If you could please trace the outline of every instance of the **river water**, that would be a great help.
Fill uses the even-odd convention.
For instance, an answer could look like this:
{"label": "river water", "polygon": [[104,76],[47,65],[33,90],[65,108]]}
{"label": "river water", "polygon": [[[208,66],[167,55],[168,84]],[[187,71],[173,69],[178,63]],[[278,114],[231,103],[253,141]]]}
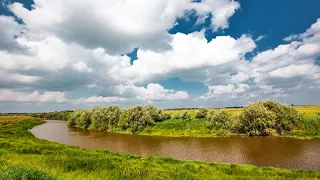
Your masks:
{"label": "river water", "polygon": [[215,138],[193,137],[168,137],[152,136],[130,135],[104,132],[90,131],[85,129],[73,128],[68,128],[66,121],[47,121],[47,123],[34,128],[30,131],[38,138],[70,145],[79,146],[83,148],[96,149],[96,148],[105,149],[114,152],[147,156],[154,155],[154,156],[171,157],[184,160],[197,160],[215,162],[245,164],[250,164],[258,166],[269,166],[294,169],[311,169],[320,171],[320,139],[303,140],[290,138],[278,137],[244,137],[238,136]]}

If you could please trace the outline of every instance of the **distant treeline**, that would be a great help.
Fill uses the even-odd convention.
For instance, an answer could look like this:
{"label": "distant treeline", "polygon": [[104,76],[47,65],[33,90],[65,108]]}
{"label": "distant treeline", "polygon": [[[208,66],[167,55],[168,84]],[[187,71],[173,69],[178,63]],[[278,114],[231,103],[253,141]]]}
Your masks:
{"label": "distant treeline", "polygon": [[60,111],[50,112],[34,113],[28,113],[27,115],[38,118],[50,120],[62,120],[67,121],[69,116],[73,111],[65,110],[67,111]]}

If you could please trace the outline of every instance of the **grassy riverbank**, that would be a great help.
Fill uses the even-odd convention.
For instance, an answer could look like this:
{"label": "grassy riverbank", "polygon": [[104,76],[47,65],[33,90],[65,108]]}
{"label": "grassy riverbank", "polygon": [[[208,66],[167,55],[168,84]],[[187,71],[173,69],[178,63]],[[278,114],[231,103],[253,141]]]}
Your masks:
{"label": "grassy riverbank", "polygon": [[253,166],[243,165],[235,165],[208,163],[193,161],[180,161],[169,158],[147,157],[142,157],[131,155],[122,155],[108,152],[107,150],[88,150],[37,139],[31,134],[28,130],[37,125],[44,123],[43,121],[37,119],[26,117],[0,117],[0,179],[6,180],[13,179],[320,179],[320,173],[306,170],[288,170],[273,168],[258,168]]}
{"label": "grassy riverbank", "polygon": [[[136,132],[136,134],[145,135],[170,136],[176,137],[183,136],[208,137],[214,137],[220,135],[214,130],[209,130],[206,125],[206,121],[204,118],[200,119],[194,117],[197,110],[165,110],[164,112],[170,113],[172,117],[176,114],[180,114],[185,111],[186,111],[191,115],[191,119],[176,119],[172,118],[161,122],[156,122],[154,126],[147,127],[141,131]],[[295,106],[299,113],[299,118],[297,126],[293,131],[289,132],[287,136],[291,137],[300,138],[320,138],[320,106]],[[227,108],[220,110],[229,111],[232,115],[234,119],[244,108]],[[112,131],[120,133],[131,133],[129,132],[123,131],[120,129],[113,129]],[[240,135],[229,132],[224,135]]]}

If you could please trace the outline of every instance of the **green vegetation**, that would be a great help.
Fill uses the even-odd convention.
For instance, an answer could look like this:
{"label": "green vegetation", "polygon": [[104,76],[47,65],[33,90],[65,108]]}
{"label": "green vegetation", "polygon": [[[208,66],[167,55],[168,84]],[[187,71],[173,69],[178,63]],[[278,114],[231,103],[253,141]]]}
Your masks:
{"label": "green vegetation", "polygon": [[[175,136],[216,136],[235,135],[240,134],[254,136],[277,135],[299,137],[320,137],[320,108],[317,106],[311,106],[303,108],[283,105],[275,101],[267,100],[265,101],[259,101],[249,104],[243,108],[229,108],[221,110],[215,110],[202,107],[197,109],[185,110],[168,110],[162,111],[153,105],[137,106],[121,110],[117,106],[103,107],[96,107],[91,110],[77,110],[69,115],[68,125],[74,127],[87,128],[95,130],[116,132],[121,133],[130,133],[146,135]],[[308,110],[313,107],[312,111]]]}
{"label": "green vegetation", "polygon": [[[105,179],[284,179],[320,179],[320,173],[307,170],[287,170],[275,168],[258,168],[254,166],[245,165],[225,164],[208,163],[196,161],[182,161],[169,158],[147,157],[143,157],[131,155],[122,155],[103,150],[88,150],[77,147],[64,145],[43,140],[36,139],[28,130],[37,125],[45,122],[34,118],[19,116],[21,117],[0,117],[0,180],[21,179]],[[194,119],[184,120],[191,123]]]}
{"label": "green vegetation", "polygon": [[51,120],[62,120],[67,121],[69,117],[69,115],[74,111],[57,111],[53,112],[49,112],[35,113],[23,114],[26,115],[30,116],[32,117],[44,119]]}

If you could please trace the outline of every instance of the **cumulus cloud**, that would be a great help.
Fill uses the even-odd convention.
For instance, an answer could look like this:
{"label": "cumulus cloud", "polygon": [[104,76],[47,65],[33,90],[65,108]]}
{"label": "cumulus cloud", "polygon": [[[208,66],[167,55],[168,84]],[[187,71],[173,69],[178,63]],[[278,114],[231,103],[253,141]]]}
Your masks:
{"label": "cumulus cloud", "polygon": [[238,98],[238,95],[243,93],[249,90],[250,86],[247,84],[235,84],[237,85],[232,84],[228,84],[226,85],[208,86],[208,92],[204,95],[199,98],[201,99],[208,100],[214,98],[218,98],[220,101],[221,99],[222,98]]}
{"label": "cumulus cloud", "polygon": [[126,53],[131,51],[137,47],[158,51],[166,49],[170,49],[170,43],[171,37],[167,31],[174,26],[176,19],[183,16],[186,11],[196,9],[200,16],[208,14],[212,14],[212,24],[214,29],[222,28],[223,29],[228,27],[228,20],[240,6],[238,2],[227,0],[206,0],[200,3],[196,3],[190,0],[175,0],[171,1],[165,0],[158,0],[154,1],[144,0],[126,1],[110,0],[106,1],[102,0],[95,1],[87,0],[38,0],[34,2],[33,9],[29,10],[23,7],[22,3],[14,3],[9,6],[10,10],[27,25],[31,32],[50,33],[60,37],[65,41],[77,43],[92,49],[100,47],[104,48],[107,52],[113,54]]}
{"label": "cumulus cloud", "polygon": [[[249,35],[245,34],[237,38],[226,36],[215,36],[212,40],[208,41],[205,36],[206,29],[188,34],[177,33],[169,34],[168,30],[175,26],[177,19],[188,16],[192,11],[197,17],[196,25],[202,24],[211,17],[211,30],[216,31],[229,27],[229,19],[240,7],[240,3],[232,0],[204,0],[197,2],[190,0],[123,1],[113,0],[107,1],[99,0],[93,2],[89,0],[36,0],[31,10],[25,8],[19,3],[13,3],[9,7],[16,17],[22,20],[23,24],[16,23],[14,17],[0,16],[0,26],[5,28],[0,29],[0,96],[2,101],[25,102],[74,102],[78,104],[113,103],[124,103],[128,105],[147,102],[165,103],[167,101],[184,103],[192,101],[195,97],[186,91],[179,91],[167,88],[154,82],[172,77],[178,77],[184,81],[195,81],[203,83],[209,90],[197,100],[207,100],[212,99],[221,101],[258,99],[268,97],[282,98],[289,97],[295,94],[306,94],[304,89],[317,93],[320,86],[320,71],[316,61],[320,55],[320,18],[303,33],[291,35],[285,39],[286,43],[282,44],[275,48],[260,52],[248,60],[245,55],[252,52],[256,47],[256,42],[266,37],[262,35],[254,39]],[[131,64],[130,59],[125,53],[130,52],[137,47],[137,59]],[[67,99],[65,93],[74,95]]]}
{"label": "cumulus cloud", "polygon": [[122,102],[127,100],[126,98],[116,97],[110,97],[94,96],[90,96],[92,97],[84,98],[80,98],[76,100],[75,99],[75,103],[113,103],[118,102],[116,103]]}
{"label": "cumulus cloud", "polygon": [[293,34],[283,39],[286,41],[300,40],[301,39],[306,38],[315,34],[319,33],[320,31],[320,18],[318,18],[316,22],[317,23],[312,24],[311,27],[306,30],[306,32],[299,34]]}
{"label": "cumulus cloud", "polygon": [[6,101],[25,102],[62,102],[66,101],[65,94],[64,92],[57,92],[47,91],[41,94],[37,91],[31,92],[24,92],[16,91],[5,89],[0,89],[0,101]]}
{"label": "cumulus cloud", "polygon": [[19,36],[20,36],[23,30],[24,29],[22,25],[18,24],[13,17],[5,16],[0,16],[0,28],[0,37],[1,41],[0,42],[0,50],[2,50],[12,52],[23,52],[25,48],[14,39]]}
{"label": "cumulus cloud", "polygon": [[229,36],[219,36],[208,42],[204,36],[204,31],[189,34],[188,35],[180,33],[173,35],[172,49],[161,53],[140,49],[138,50],[137,55],[138,59],[134,61],[132,66],[125,67],[119,71],[115,78],[119,78],[119,80],[123,80],[134,82],[132,83],[151,81],[159,78],[171,76],[173,77],[178,76],[184,79],[188,79],[188,74],[192,71],[196,71],[191,74],[195,75],[199,69],[202,72],[197,75],[203,77],[196,80],[204,81],[207,77],[205,69],[237,61],[241,59],[248,52],[252,51],[256,46],[251,37],[244,35],[237,39],[235,39]]}

